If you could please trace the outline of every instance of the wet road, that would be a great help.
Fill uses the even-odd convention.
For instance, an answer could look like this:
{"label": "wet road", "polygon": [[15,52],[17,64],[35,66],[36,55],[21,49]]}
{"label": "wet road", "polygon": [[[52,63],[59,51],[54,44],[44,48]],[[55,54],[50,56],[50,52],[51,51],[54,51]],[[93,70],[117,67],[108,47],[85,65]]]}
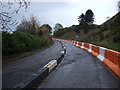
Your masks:
{"label": "wet road", "polygon": [[64,42],[63,43],[66,47],[66,54],[64,58],[57,68],[49,75],[41,85],[40,84],[38,89],[43,88],[118,88],[118,80],[114,74],[99,60],[95,57],[90,54],[86,51],[74,46],[71,44]]}
{"label": "wet road", "polygon": [[53,41],[56,43],[50,47],[49,48],[45,50],[29,56],[22,58],[10,63],[3,65],[2,70],[3,70],[2,73],[2,82],[3,88],[8,88],[17,86],[25,81],[31,77],[46,64],[52,59],[56,58],[60,53],[62,50],[62,46],[60,42],[56,41]]}

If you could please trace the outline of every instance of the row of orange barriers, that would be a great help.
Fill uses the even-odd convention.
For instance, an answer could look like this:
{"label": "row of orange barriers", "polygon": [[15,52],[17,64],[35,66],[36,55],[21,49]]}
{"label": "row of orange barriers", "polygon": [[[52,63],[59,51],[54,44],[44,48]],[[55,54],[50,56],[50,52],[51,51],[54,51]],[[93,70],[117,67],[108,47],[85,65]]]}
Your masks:
{"label": "row of orange barriers", "polygon": [[120,78],[120,52],[119,52],[109,49],[102,47],[87,43],[81,42],[70,40],[66,40],[62,39],[52,38],[54,40],[64,41],[72,44],[83,49],[87,51],[98,58],[99,59],[113,72],[116,76]]}

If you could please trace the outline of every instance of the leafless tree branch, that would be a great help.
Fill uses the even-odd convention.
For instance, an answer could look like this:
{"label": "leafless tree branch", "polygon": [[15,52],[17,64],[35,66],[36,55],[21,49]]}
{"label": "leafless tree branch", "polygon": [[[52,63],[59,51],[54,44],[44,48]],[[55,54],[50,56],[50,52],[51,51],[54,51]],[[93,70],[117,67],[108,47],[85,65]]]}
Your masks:
{"label": "leafless tree branch", "polygon": [[[18,23],[16,19],[15,21],[13,18],[13,15],[18,14],[19,14],[20,9],[23,8],[26,10],[30,5],[30,2],[29,2],[25,0],[13,0],[15,1],[7,0],[9,1],[5,3],[0,1],[0,9],[1,7],[0,16],[0,21],[1,19],[0,23],[2,26],[2,31],[12,31],[10,27],[12,24],[14,26]],[[17,3],[18,7],[14,10],[12,8],[14,5],[14,3]],[[5,9],[8,9],[10,11],[5,11]]]}

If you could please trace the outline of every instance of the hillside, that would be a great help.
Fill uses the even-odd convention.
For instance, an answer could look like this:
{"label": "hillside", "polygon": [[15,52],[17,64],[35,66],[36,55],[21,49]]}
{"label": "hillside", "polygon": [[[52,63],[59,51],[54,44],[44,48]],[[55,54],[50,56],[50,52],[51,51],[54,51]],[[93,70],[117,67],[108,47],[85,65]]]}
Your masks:
{"label": "hillside", "polygon": [[117,13],[117,14],[108,20],[104,23],[100,25],[90,24],[86,24],[86,23],[79,25],[74,25],[70,27],[58,30],[54,35],[56,37],[60,38],[69,39],[85,42],[91,43],[101,46],[111,49],[118,51],[120,51],[120,48],[117,46],[120,46],[120,36],[119,38],[120,32],[120,13]]}

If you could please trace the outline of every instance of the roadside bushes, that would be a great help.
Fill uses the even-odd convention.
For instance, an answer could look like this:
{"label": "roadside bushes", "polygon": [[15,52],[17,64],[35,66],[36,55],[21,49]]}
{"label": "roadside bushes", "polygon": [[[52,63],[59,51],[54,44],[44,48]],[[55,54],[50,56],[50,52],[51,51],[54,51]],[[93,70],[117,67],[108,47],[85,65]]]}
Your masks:
{"label": "roadside bushes", "polygon": [[46,46],[47,46],[53,43],[51,39],[51,36],[50,36],[52,28],[47,24],[45,24],[41,26],[39,25],[39,21],[37,21],[37,18],[33,16],[32,15],[30,19],[23,19],[19,25],[17,26],[15,31],[12,31],[12,33],[10,33],[6,31],[2,31],[2,54],[3,58],[6,57],[4,58],[9,58],[9,55],[12,59],[17,54],[21,54],[23,53],[24,55],[24,52],[31,51],[43,48]]}
{"label": "roadside bushes", "polygon": [[47,45],[47,43],[43,37],[39,37],[34,35],[28,34],[30,33],[16,32],[11,34],[6,32],[2,32],[2,53],[3,57],[5,56],[17,54],[32,50],[36,49],[41,48]]}

